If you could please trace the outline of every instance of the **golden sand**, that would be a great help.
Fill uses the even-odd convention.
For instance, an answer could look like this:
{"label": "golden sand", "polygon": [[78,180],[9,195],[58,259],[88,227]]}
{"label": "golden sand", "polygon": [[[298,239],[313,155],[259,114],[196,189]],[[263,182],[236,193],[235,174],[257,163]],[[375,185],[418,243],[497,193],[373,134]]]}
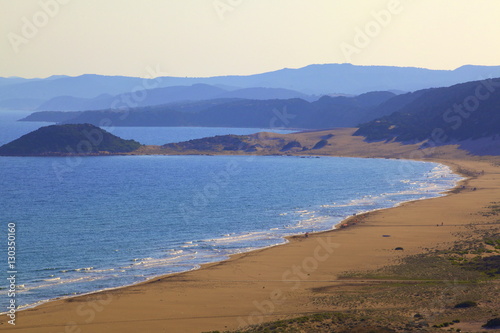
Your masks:
{"label": "golden sand", "polygon": [[[205,265],[198,270],[166,276],[140,284],[88,295],[54,301],[17,313],[15,332],[51,333],[74,332],[110,333],[141,332],[195,332],[236,329],[240,326],[325,311],[324,307],[311,301],[312,297],[326,289],[346,282],[337,278],[345,271],[373,269],[393,263],[403,256],[422,252],[426,248],[444,248],[456,239],[456,232],[468,232],[467,224],[482,223],[482,216],[475,214],[494,201],[500,202],[500,174],[499,159],[473,157],[453,146],[421,151],[416,145],[403,145],[396,143],[365,143],[360,137],[351,137],[352,129],[333,130],[288,135],[304,144],[313,144],[326,134],[334,134],[329,146],[309,154],[318,155],[418,159],[444,163],[470,177],[461,184],[467,187],[463,190],[456,190],[442,197],[405,203],[397,207],[373,212],[349,221],[350,227],[309,235],[292,237],[288,244],[232,256],[226,261]],[[3,316],[0,330],[14,329]],[[395,251],[395,247],[402,247],[405,251]]]}

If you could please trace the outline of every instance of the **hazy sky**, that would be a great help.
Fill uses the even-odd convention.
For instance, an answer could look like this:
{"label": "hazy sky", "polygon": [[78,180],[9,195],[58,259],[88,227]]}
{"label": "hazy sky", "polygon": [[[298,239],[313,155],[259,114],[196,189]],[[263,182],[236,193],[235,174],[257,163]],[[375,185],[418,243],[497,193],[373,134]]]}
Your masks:
{"label": "hazy sky", "polygon": [[359,65],[389,65],[422,67],[436,69],[453,69],[465,64],[486,65],[500,65],[500,0],[494,0],[49,0],[0,0],[0,76],[44,77],[56,74],[76,75],[90,73],[149,77],[150,68],[156,68],[160,75],[183,76],[208,76],[232,74],[251,74],[286,68],[296,68],[317,63],[351,63]]}

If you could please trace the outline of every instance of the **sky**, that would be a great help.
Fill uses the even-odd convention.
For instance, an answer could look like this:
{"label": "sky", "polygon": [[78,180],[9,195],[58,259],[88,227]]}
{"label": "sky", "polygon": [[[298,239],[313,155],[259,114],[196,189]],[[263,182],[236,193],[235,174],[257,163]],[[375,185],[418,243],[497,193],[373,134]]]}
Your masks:
{"label": "sky", "polygon": [[383,65],[420,67],[434,69],[454,69],[466,64],[481,65],[500,65],[500,24],[498,20],[500,1],[495,0],[192,0],[0,0],[0,77],[18,76],[29,78],[56,75],[102,74],[146,77],[159,76],[202,77],[224,75],[246,75],[288,68],[298,68],[313,64],[336,63],[351,63],[357,65]]}

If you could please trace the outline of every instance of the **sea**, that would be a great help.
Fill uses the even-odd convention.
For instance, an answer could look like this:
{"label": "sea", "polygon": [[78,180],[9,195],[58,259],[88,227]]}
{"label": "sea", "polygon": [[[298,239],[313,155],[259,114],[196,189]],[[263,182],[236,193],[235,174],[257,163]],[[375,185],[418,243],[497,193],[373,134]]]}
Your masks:
{"label": "sea", "polygon": [[[403,202],[440,196],[462,179],[446,166],[435,163],[400,160],[328,157],[252,156],[107,156],[98,157],[0,157],[0,249],[3,259],[0,263],[0,312],[6,312],[9,300],[9,271],[14,267],[16,300],[20,309],[35,306],[49,300],[83,294],[133,284],[166,274],[197,269],[203,264],[227,259],[229,255],[286,243],[285,236],[333,229],[346,217],[363,212],[396,206]],[[291,132],[279,129],[119,127],[106,129],[118,136],[148,144],[161,144],[223,134],[248,134],[262,131]],[[0,111],[0,146],[48,123],[16,121],[30,113],[25,111]],[[15,266],[9,268],[7,263],[9,225],[15,227]]]}

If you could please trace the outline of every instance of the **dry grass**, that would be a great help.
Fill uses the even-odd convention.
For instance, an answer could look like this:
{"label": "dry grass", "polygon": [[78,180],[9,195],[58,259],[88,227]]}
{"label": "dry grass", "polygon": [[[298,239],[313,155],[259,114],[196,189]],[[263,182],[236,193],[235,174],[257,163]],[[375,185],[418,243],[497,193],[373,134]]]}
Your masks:
{"label": "dry grass", "polygon": [[[428,249],[427,253],[404,257],[397,264],[372,271],[347,272],[334,284],[312,290],[314,295],[311,300],[323,313],[288,319],[250,327],[235,332],[253,333],[262,332],[304,333],[309,332],[321,333],[326,332],[440,332],[444,331],[465,332],[473,332],[461,329],[469,323],[485,322],[500,315],[500,265],[491,258],[500,258],[500,228],[495,225],[499,223],[497,216],[500,211],[500,205],[494,202],[480,214],[491,218],[490,223],[482,225],[470,225],[468,231],[459,236],[459,240],[445,250]],[[455,307],[462,303],[474,305],[467,307]]]}

